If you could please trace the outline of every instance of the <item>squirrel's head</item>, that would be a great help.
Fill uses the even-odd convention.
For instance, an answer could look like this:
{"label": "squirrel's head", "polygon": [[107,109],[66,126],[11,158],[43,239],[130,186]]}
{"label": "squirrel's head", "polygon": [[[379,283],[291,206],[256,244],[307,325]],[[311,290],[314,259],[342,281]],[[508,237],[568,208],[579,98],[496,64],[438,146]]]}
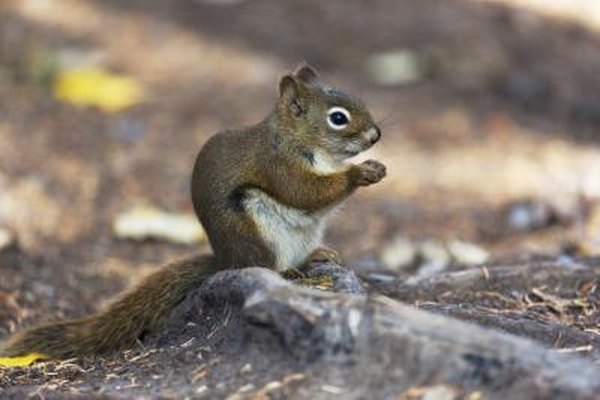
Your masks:
{"label": "squirrel's head", "polygon": [[325,151],[338,159],[343,159],[351,157],[369,148],[380,139],[381,133],[366,107],[361,101],[324,84],[319,79],[314,69],[304,63],[292,74],[285,75],[281,80],[279,86],[280,95],[277,104],[277,116],[281,126],[289,127],[289,134],[296,136],[298,141]]}

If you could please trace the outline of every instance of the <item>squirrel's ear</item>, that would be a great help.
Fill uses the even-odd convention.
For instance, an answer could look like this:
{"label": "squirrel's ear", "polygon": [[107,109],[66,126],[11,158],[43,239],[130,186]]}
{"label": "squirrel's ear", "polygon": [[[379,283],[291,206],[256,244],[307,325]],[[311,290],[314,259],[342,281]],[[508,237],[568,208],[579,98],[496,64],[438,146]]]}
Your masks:
{"label": "squirrel's ear", "polygon": [[298,79],[307,84],[314,84],[318,82],[318,77],[317,73],[313,67],[304,62],[304,63],[300,64],[296,70],[295,75]]}
{"label": "squirrel's ear", "polygon": [[300,117],[304,112],[303,102],[301,98],[302,83],[297,81],[297,78],[291,75],[287,75],[282,78],[281,79],[279,84],[280,100],[291,113],[296,117]]}
{"label": "squirrel's ear", "polygon": [[285,98],[289,101],[295,100],[299,95],[299,91],[298,84],[292,75],[286,75],[282,77],[279,83],[279,94],[281,98]]}

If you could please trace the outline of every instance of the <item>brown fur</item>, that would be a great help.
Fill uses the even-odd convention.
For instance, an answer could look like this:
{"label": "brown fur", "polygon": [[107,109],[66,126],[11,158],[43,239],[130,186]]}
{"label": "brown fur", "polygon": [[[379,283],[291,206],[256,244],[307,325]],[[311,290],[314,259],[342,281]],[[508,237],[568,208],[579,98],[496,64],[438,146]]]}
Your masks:
{"label": "brown fur", "polygon": [[[379,131],[363,104],[320,83],[313,69],[304,65],[294,74],[287,75],[280,81],[280,95],[274,111],[261,123],[245,129],[220,133],[212,137],[202,148],[195,163],[192,180],[192,199],[196,213],[205,229],[215,256],[195,257],[170,264],[153,274],[132,290],[103,310],[89,317],[34,327],[14,336],[0,351],[0,355],[15,356],[33,352],[41,353],[53,358],[105,353],[133,346],[146,332],[157,329],[170,311],[207,277],[219,270],[255,266],[274,268],[276,260],[305,259],[323,256],[326,252],[312,248],[322,235],[322,220],[327,211],[345,199],[358,187],[376,183],[385,176],[385,167],[374,160],[358,165],[343,165],[343,159],[368,148],[378,139]],[[333,106],[342,106],[353,116],[346,129],[336,130],[327,125],[327,111]],[[256,220],[246,209],[248,197],[258,192],[268,197],[256,206],[261,217]],[[287,229],[286,218],[291,220],[289,229],[298,237],[308,240],[301,247],[277,235],[282,226]],[[325,172],[318,169],[318,156],[326,157],[336,170]],[[305,220],[316,225],[309,227],[305,236],[302,231]],[[285,252],[288,245],[293,247],[285,257],[276,252]],[[294,269],[300,265],[284,265]],[[281,243],[269,242],[273,238]]]}
{"label": "brown fur", "polygon": [[[274,255],[260,238],[254,223],[243,210],[243,199],[249,189],[258,189],[284,205],[309,212],[317,212],[340,203],[359,186],[367,186],[385,177],[385,167],[375,161],[344,167],[337,173],[321,174],[311,168],[310,160],[305,157],[315,150],[321,150],[340,159],[348,157],[336,145],[352,140],[359,141],[364,150],[373,144],[364,142],[359,134],[371,127],[377,128],[364,105],[355,99],[329,88],[318,81],[313,69],[304,65],[294,74],[283,77],[280,84],[280,97],[273,112],[263,121],[255,126],[236,131],[227,131],[213,136],[203,147],[197,158],[192,179],[192,197],[195,210],[208,235],[219,262],[236,268],[254,265],[269,267],[273,265]],[[323,120],[327,109],[333,103],[343,105],[352,112],[353,118],[352,126],[343,133],[329,132]],[[302,111],[299,117],[296,112],[299,107]]]}
{"label": "brown fur", "polygon": [[214,273],[219,269],[211,255],[193,257],[169,264],[146,278],[134,289],[115,301],[105,309],[92,316],[73,320],[42,325],[28,329],[12,337],[0,351],[3,356],[16,356],[34,352],[40,353],[53,358],[64,358],[80,355],[107,353],[116,350],[132,347],[143,334],[158,327],[168,312],[184,299],[191,289],[199,286],[204,279]]}

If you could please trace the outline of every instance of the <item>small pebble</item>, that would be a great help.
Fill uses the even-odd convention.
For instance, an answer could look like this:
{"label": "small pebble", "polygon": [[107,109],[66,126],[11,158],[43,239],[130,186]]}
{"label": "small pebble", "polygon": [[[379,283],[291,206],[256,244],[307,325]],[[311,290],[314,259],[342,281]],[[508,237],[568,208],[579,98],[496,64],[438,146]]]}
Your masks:
{"label": "small pebble", "polygon": [[248,373],[252,372],[252,365],[250,363],[246,363],[240,370],[240,374],[248,374]]}
{"label": "small pebble", "polygon": [[402,236],[398,236],[381,251],[380,259],[385,268],[396,271],[407,268],[414,264],[417,256],[417,249],[414,243],[409,239]]}
{"label": "small pebble", "polygon": [[336,395],[340,395],[344,393],[345,391],[345,389],[337,386],[326,384],[321,385],[321,387],[322,391]]}
{"label": "small pebble", "polygon": [[424,241],[419,244],[419,252],[426,265],[427,264],[433,264],[441,266],[447,266],[451,261],[450,255],[443,244],[433,239],[429,239]]}
{"label": "small pebble", "polygon": [[249,392],[255,389],[255,388],[254,384],[250,383],[243,386],[238,389],[237,393],[244,393]]}
{"label": "small pebble", "polygon": [[123,141],[132,143],[142,138],[145,133],[145,127],[143,123],[139,120],[134,118],[128,117],[121,117],[121,118],[116,120],[116,121],[111,128],[110,132],[114,137]]}
{"label": "small pebble", "polygon": [[481,264],[487,262],[490,257],[489,253],[484,249],[472,243],[456,240],[455,240],[448,243],[447,247],[454,260],[460,264],[473,265]]}
{"label": "small pebble", "polygon": [[14,236],[8,230],[1,228],[0,229],[0,250],[4,249],[8,247],[14,243]]}
{"label": "small pebble", "polygon": [[405,282],[409,284],[413,284],[419,281],[433,276],[438,274],[442,272],[447,268],[447,264],[433,262],[429,262],[421,265],[416,275],[409,277]]}
{"label": "small pebble", "polygon": [[369,273],[365,278],[369,281],[382,283],[386,283],[395,281],[397,278],[397,276],[383,273],[379,273],[375,272],[373,273]]}
{"label": "small pebble", "polygon": [[434,386],[429,389],[425,392],[421,398],[423,400],[454,400],[458,398],[458,394],[457,394],[456,390],[451,387],[444,385],[440,385],[438,386]]}
{"label": "small pebble", "polygon": [[551,222],[552,215],[548,206],[542,203],[535,201],[520,201],[509,206],[506,217],[506,223],[511,230],[518,231],[529,231],[543,228]]}
{"label": "small pebble", "polygon": [[417,83],[423,80],[425,76],[425,72],[424,63],[419,55],[414,51],[407,49],[396,50],[377,54],[370,57],[367,61],[366,68],[372,80],[376,83],[382,86],[394,86],[407,85]]}
{"label": "small pebble", "polygon": [[206,385],[202,385],[197,388],[195,392],[197,393],[195,394],[202,394],[208,391],[208,386]]}
{"label": "small pebble", "polygon": [[584,226],[582,238],[577,245],[579,252],[583,255],[589,257],[600,256],[600,201],[596,204],[591,205]]}

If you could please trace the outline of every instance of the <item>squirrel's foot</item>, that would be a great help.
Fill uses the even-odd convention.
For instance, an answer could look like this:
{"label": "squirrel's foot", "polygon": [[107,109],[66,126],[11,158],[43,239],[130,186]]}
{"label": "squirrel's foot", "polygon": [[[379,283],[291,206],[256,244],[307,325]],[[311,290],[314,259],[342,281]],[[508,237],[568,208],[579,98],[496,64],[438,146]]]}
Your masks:
{"label": "squirrel's foot", "polygon": [[360,164],[356,165],[353,167],[356,172],[355,175],[355,184],[359,186],[368,186],[376,183],[382,180],[386,175],[386,169],[385,165],[375,160],[367,160]]}
{"label": "squirrel's foot", "polygon": [[306,275],[301,283],[314,287],[324,288],[330,290],[358,294],[366,293],[356,275],[353,271],[342,264],[340,256],[338,252],[328,247],[323,246],[314,250],[308,258],[303,267],[302,272]]}
{"label": "squirrel's foot", "polygon": [[307,278],[307,272],[326,263],[332,263],[338,265],[342,264],[340,254],[335,250],[326,246],[321,246],[313,251],[307,258],[303,264],[296,268],[289,268],[281,273],[282,277],[289,280],[301,280]]}
{"label": "squirrel's foot", "polygon": [[313,251],[308,257],[303,266],[303,269],[310,269],[316,266],[324,263],[329,262],[340,265],[342,262],[340,255],[337,251],[329,247],[325,246],[321,246]]}
{"label": "squirrel's foot", "polygon": [[296,268],[289,268],[279,274],[285,279],[288,280],[297,280],[306,278],[306,276],[300,269]]}

